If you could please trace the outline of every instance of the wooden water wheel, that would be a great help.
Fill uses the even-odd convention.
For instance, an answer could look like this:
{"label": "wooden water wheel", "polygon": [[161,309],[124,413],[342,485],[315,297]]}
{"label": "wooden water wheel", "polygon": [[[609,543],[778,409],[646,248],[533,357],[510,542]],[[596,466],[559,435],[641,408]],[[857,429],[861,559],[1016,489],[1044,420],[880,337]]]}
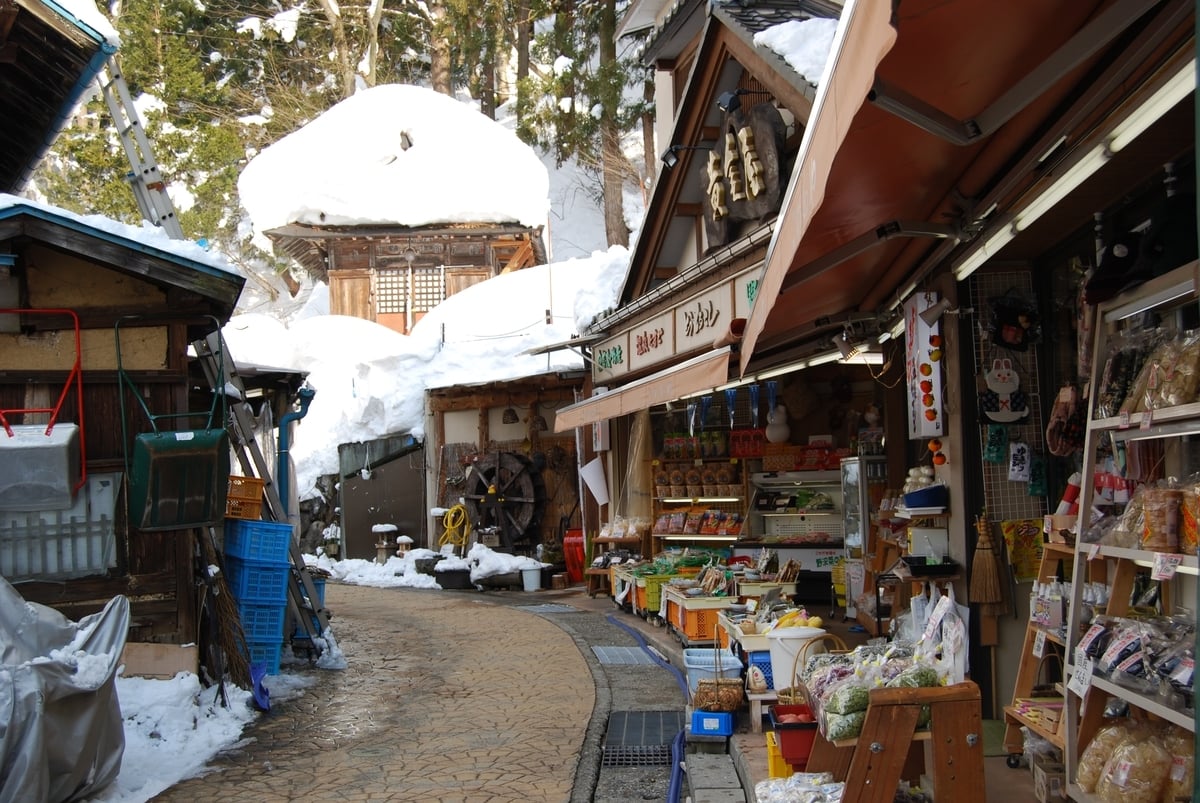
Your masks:
{"label": "wooden water wheel", "polygon": [[511,550],[520,543],[537,541],[546,500],[544,482],[541,472],[530,460],[516,453],[500,451],[482,456],[471,465],[466,475],[463,498],[475,530],[496,527],[500,537],[500,545],[506,550]]}

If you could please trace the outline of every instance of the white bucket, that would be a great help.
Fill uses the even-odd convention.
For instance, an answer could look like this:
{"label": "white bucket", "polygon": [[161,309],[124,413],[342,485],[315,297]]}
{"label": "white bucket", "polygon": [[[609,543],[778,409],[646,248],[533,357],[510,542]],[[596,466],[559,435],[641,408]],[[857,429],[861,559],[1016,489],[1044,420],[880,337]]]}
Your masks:
{"label": "white bucket", "polygon": [[809,627],[785,627],[769,631],[766,635],[769,646],[772,676],[775,688],[789,688],[795,685],[793,669],[797,675],[803,670],[803,666],[797,666],[797,656],[807,643],[825,634],[825,629]]}
{"label": "white bucket", "polygon": [[527,592],[539,591],[541,584],[541,568],[534,569],[522,569],[521,572],[523,584],[523,590]]}

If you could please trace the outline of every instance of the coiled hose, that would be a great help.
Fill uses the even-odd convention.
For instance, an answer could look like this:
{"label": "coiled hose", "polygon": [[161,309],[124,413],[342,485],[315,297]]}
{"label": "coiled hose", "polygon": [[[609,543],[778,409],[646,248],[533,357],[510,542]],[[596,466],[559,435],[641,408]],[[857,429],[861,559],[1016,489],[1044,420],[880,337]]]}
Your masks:
{"label": "coiled hose", "polygon": [[467,511],[463,504],[457,504],[447,510],[443,517],[442,523],[444,528],[438,542],[440,547],[450,544],[457,550],[460,556],[465,556],[469,536],[471,529]]}

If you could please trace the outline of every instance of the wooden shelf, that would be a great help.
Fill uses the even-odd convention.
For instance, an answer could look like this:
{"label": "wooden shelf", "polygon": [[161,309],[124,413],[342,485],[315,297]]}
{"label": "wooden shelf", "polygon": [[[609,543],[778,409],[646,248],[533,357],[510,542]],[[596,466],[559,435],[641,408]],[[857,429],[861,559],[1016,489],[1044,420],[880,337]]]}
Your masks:
{"label": "wooden shelf", "polygon": [[1049,729],[1040,720],[1028,717],[1014,706],[1010,705],[1004,707],[1004,713],[1007,720],[1011,720],[1024,726],[1048,741],[1059,749],[1064,748],[1065,738],[1059,731],[1060,720],[1056,722],[1054,730]]}

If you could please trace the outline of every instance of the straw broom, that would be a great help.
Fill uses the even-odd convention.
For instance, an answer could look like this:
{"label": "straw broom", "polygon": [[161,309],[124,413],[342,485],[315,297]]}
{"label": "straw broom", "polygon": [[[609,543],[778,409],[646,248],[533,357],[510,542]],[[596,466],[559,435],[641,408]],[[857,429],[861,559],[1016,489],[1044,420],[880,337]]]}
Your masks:
{"label": "straw broom", "polygon": [[1000,572],[999,559],[993,543],[986,511],[976,517],[975,527],[978,537],[973,558],[968,593],[971,602],[981,604],[980,613],[986,615],[999,615],[1005,612],[1004,588]]}
{"label": "straw broom", "polygon": [[[225,580],[223,570],[214,577],[207,577],[208,581],[203,587],[204,593],[214,595],[213,599],[218,631],[217,646],[221,651],[226,671],[234,684],[246,690],[252,687],[250,675],[247,648],[238,605]],[[206,566],[221,565],[209,531],[205,527],[197,535],[203,546],[203,553]]]}

